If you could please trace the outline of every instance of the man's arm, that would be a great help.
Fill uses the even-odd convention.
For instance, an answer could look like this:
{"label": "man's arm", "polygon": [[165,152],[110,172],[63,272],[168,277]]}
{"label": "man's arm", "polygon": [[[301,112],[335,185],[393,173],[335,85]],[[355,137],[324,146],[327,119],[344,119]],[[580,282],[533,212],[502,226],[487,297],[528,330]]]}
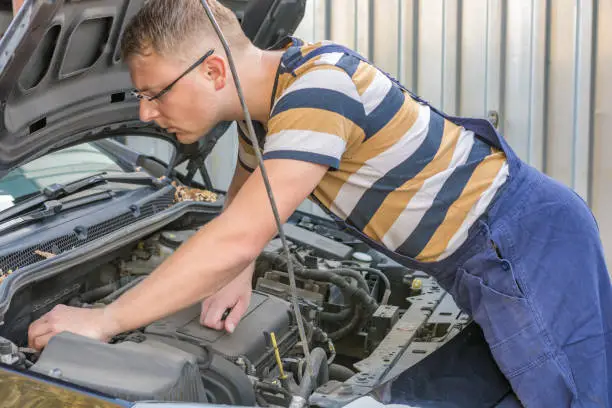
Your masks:
{"label": "man's arm", "polygon": [[[208,297],[201,304],[200,324],[219,330],[225,329],[229,332],[232,333],[249,306],[252,290],[252,278],[255,267],[255,262],[251,262],[251,264],[241,272],[230,282],[215,294]],[[237,160],[233,177],[227,192],[224,210],[230,205],[232,200],[236,195],[251,173]],[[227,309],[232,309],[224,321],[222,316]]]}
{"label": "man's arm", "polygon": [[[118,333],[136,329],[190,306],[213,294],[233,279],[256,259],[265,246],[278,232],[260,171],[258,168],[247,180],[225,211],[202,228],[143,281],[104,309],[80,309],[63,306],[57,307],[30,327],[30,346],[41,349],[52,335],[65,330],[102,339],[106,339]],[[266,166],[282,223],[286,222],[288,218],[316,187],[327,170],[327,166],[313,163],[284,159],[266,160]]]}

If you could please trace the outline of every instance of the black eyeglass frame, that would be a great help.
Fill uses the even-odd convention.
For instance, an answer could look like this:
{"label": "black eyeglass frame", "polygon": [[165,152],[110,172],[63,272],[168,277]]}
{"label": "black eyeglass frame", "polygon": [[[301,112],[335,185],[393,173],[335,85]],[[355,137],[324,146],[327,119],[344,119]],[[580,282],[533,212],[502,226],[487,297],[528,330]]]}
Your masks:
{"label": "black eyeglass frame", "polygon": [[173,86],[181,79],[205,61],[208,57],[214,53],[214,49],[210,49],[208,52],[201,57],[188,68],[177,78],[171,83],[155,95],[150,97],[142,94],[137,90],[135,89],[131,91],[132,95],[139,99],[145,99],[148,101],[152,101],[158,99],[170,91]]}

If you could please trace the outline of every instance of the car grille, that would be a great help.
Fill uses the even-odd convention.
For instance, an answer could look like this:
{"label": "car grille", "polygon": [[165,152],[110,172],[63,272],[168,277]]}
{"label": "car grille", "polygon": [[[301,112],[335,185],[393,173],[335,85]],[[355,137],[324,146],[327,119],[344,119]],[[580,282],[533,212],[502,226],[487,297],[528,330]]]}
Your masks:
{"label": "car grille", "polygon": [[127,212],[111,219],[91,226],[87,228],[86,235],[79,236],[80,234],[74,231],[65,235],[0,257],[0,270],[5,273],[11,271],[39,262],[46,257],[40,253],[48,253],[57,255],[84,245],[114,231],[116,231],[128,225],[149,217],[158,213],[166,209],[174,203],[174,192],[170,191],[169,193],[155,198],[155,199],[141,206],[140,213],[136,216],[131,212]]}

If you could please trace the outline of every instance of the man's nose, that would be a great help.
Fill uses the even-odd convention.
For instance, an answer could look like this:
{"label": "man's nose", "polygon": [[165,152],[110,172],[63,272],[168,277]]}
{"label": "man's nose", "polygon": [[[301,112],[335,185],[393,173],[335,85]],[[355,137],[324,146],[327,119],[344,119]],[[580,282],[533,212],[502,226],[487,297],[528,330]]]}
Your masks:
{"label": "man's nose", "polygon": [[158,110],[153,101],[149,101],[145,99],[141,99],[140,104],[139,113],[141,121],[146,122],[151,122],[160,116]]}

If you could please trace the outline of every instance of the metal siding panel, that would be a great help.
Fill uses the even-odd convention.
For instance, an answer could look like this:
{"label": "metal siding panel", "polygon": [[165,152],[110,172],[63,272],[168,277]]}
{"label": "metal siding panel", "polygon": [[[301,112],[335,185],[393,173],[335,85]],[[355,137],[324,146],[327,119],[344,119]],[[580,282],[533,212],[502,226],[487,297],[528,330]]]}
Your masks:
{"label": "metal siding panel", "polygon": [[356,13],[355,17],[356,41],[356,51],[370,59],[373,57],[370,54],[370,42],[371,25],[370,0],[354,0],[355,2]]}
{"label": "metal siding panel", "polygon": [[306,3],[304,16],[301,22],[295,31],[294,35],[306,41],[313,41],[314,37],[315,14],[314,9],[315,2],[312,0],[308,0]]}
{"label": "metal siding panel", "polygon": [[328,1],[332,0],[310,0],[314,3],[313,17],[314,15],[313,22],[314,38],[312,39],[316,42],[324,40],[329,39],[327,29],[328,25],[327,18]]}
{"label": "metal siding panel", "polygon": [[443,72],[442,91],[441,95],[442,99],[440,108],[450,114],[457,115],[459,107],[458,105],[460,90],[459,76],[460,66],[460,29],[461,25],[460,16],[461,1],[451,0],[444,0],[444,21],[443,25],[444,29],[443,42]]}
{"label": "metal siding panel", "polygon": [[443,71],[442,67],[444,58],[443,52],[444,34],[444,2],[439,1],[421,0],[419,4],[418,16],[419,20],[418,47],[418,60],[417,64],[418,70],[417,87],[419,95],[430,102],[432,105],[441,106],[442,100],[442,95]]}
{"label": "metal siding panel", "polygon": [[610,129],[612,129],[612,94],[612,24],[612,1],[606,0],[599,0],[597,42],[596,79],[594,105],[593,109],[594,115],[593,129],[594,133],[592,172],[592,183],[591,204],[598,221],[609,267],[612,267],[612,217],[609,211],[612,206],[612,161],[610,157],[612,153],[612,137],[610,137]]}
{"label": "metal siding panel", "polygon": [[465,116],[482,117],[486,116],[487,55],[488,29],[487,0],[463,0],[462,21],[461,54],[462,58],[461,77],[461,83],[460,114]]}
{"label": "metal siding panel", "polygon": [[522,159],[527,160],[530,142],[530,128],[529,121],[531,110],[529,99],[531,92],[531,55],[530,51],[532,42],[532,14],[533,10],[531,1],[523,0],[519,1],[507,1],[506,6],[506,34],[504,66],[505,76],[503,107],[504,111],[500,113],[503,124],[503,132],[515,151]]}
{"label": "metal siding panel", "polygon": [[374,43],[373,52],[373,60],[375,64],[393,76],[397,78],[399,63],[398,43],[399,35],[399,20],[391,17],[398,15],[399,7],[399,0],[385,0],[384,2],[376,1],[373,4],[373,39]]}
{"label": "metal siding panel", "polygon": [[575,0],[555,0],[555,5],[551,10],[551,41],[549,102],[548,111],[547,157],[546,170],[549,175],[572,187],[573,161],[573,147],[575,123],[575,96],[576,27],[577,17]]}
{"label": "metal siding panel", "polygon": [[331,10],[331,16],[330,39],[333,41],[354,49],[356,46],[356,4],[355,0],[333,0],[333,7]]}
{"label": "metal siding panel", "polygon": [[547,67],[549,51],[549,12],[547,0],[535,0],[533,3],[532,16],[532,32],[531,55],[532,64],[531,71],[531,86],[529,98],[530,107],[531,105],[529,120],[529,143],[526,160],[536,168],[543,170],[545,161],[545,140],[547,121],[546,111],[548,102],[547,93],[548,65]]}
{"label": "metal siding panel", "polygon": [[416,67],[416,63],[418,59],[418,8],[419,0],[402,0],[400,17],[402,21],[400,28],[401,43],[400,46],[400,73],[399,78],[406,87],[416,93],[420,93],[417,87],[417,75],[418,71]]}
{"label": "metal siding panel", "polygon": [[576,191],[586,200],[589,196],[590,156],[592,137],[591,125],[592,121],[592,88],[594,57],[593,49],[594,19],[594,9],[591,1],[583,1],[578,4],[577,19],[577,48],[575,66],[575,87],[573,143],[573,161],[572,184]]}
{"label": "metal siding panel", "polygon": [[[486,88],[484,98],[485,98],[483,114],[489,114],[489,112],[495,112],[500,116],[503,108],[503,93],[504,57],[503,46],[504,42],[505,12],[504,2],[501,0],[492,0],[487,3],[487,29],[486,36],[487,40],[486,49],[486,75],[485,84]],[[503,133],[503,120],[498,121],[498,127]]]}

